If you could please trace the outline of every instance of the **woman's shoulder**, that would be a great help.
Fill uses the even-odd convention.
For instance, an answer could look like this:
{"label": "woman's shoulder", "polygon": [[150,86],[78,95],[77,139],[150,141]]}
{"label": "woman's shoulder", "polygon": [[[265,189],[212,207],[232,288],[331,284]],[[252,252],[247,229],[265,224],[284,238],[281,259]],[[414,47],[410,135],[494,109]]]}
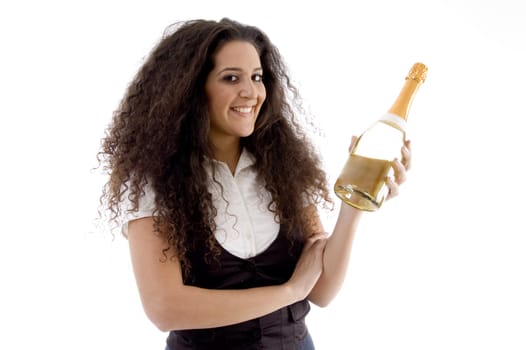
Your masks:
{"label": "woman's shoulder", "polygon": [[141,193],[139,194],[137,206],[135,206],[130,196],[129,185],[127,190],[123,193],[122,200],[120,204],[121,216],[121,230],[123,235],[127,237],[128,222],[141,218],[153,216],[153,214],[156,208],[155,200],[156,196],[152,185],[147,182],[142,189]]}

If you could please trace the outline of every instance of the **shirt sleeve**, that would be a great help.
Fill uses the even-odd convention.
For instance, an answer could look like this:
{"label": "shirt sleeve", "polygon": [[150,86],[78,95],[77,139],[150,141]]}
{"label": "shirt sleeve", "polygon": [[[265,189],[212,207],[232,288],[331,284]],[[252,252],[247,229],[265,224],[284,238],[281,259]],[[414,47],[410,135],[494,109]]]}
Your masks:
{"label": "shirt sleeve", "polygon": [[133,211],[133,206],[131,202],[128,197],[127,191],[124,195],[124,199],[121,203],[122,213],[121,228],[121,232],[126,239],[128,235],[128,222],[141,218],[153,216],[155,208],[155,194],[150,184],[146,184],[144,188],[144,194],[139,198],[138,209]]}

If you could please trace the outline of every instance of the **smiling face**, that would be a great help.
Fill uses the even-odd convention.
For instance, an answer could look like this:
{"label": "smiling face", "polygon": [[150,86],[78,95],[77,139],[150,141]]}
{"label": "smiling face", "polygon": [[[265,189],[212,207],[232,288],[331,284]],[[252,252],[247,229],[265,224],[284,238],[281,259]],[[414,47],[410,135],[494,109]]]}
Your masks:
{"label": "smiling face", "polygon": [[244,41],[232,41],[223,45],[216,53],[214,59],[214,69],[209,73],[205,86],[206,96],[207,94],[210,120],[210,140],[215,146],[220,147],[224,144],[230,144],[234,141],[238,142],[241,137],[249,136],[253,131],[257,116],[266,97],[266,91],[263,82],[263,73],[258,53],[252,44]]}

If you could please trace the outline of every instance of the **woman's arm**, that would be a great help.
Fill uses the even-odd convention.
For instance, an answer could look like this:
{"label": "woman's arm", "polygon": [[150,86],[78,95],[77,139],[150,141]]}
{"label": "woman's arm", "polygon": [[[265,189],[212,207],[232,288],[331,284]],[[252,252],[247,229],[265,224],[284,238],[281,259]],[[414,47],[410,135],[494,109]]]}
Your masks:
{"label": "woman's arm", "polygon": [[[321,276],[309,295],[309,300],[315,304],[322,307],[327,306],[337,294],[343,284],[347,271],[356,230],[362,214],[362,212],[348,205],[341,204],[339,215],[332,234],[328,238],[323,257],[323,271]],[[307,212],[311,219],[316,218],[317,223],[314,232],[323,232],[323,227],[314,207],[308,207]]]}
{"label": "woman's arm", "polygon": [[[363,212],[351,206],[342,203],[339,214],[333,232],[328,239],[324,253],[323,262],[323,271],[318,281],[309,295],[309,300],[319,306],[327,306],[337,294],[343,284],[347,271],[356,230]],[[409,168],[411,163],[411,154],[409,140],[402,148],[402,161],[396,160],[393,161],[394,173],[394,179],[387,178],[387,184],[389,191],[388,200],[397,195],[399,191],[399,185],[406,181],[406,172]],[[320,232],[324,232],[323,226],[314,206],[306,207],[305,215],[311,220],[311,233]]]}
{"label": "woman's arm", "polygon": [[323,251],[325,240],[312,241],[307,243],[293,275],[287,283],[281,285],[240,290],[213,290],[184,285],[180,263],[177,258],[170,259],[174,252],[167,252],[168,259],[162,260],[162,251],[167,245],[166,241],[154,231],[153,218],[148,217],[131,221],[128,226],[128,237],[133,269],[142,304],[148,318],[162,331],[217,327],[241,322],[265,315],[287,305],[306,298],[321,273]]}

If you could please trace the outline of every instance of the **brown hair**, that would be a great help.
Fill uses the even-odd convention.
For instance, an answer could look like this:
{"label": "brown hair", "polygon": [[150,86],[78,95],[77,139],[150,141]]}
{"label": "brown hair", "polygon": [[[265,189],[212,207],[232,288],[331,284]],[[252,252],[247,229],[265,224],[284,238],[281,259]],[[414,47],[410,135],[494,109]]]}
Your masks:
{"label": "brown hair", "polygon": [[218,256],[219,250],[214,235],[216,210],[213,206],[211,195],[207,189],[208,178],[204,166],[205,160],[213,157],[208,137],[209,125],[206,96],[204,87],[207,76],[213,68],[214,53],[227,41],[238,40],[252,42],[260,56],[267,96],[256,122],[254,132],[241,140],[242,144],[255,158],[255,167],[259,177],[273,198],[269,206],[290,236],[293,229],[304,227],[306,219],[300,215],[306,202],[318,205],[331,203],[326,177],[314,148],[298,123],[293,106],[300,105],[297,89],[292,85],[279,52],[260,29],[226,19],[219,21],[193,20],[173,25],[152,51],[130,84],[106,132],[98,158],[109,176],[101,197],[101,202],[109,211],[110,219],[117,222],[123,211],[120,204],[126,195],[136,210],[146,182],[153,187],[156,197],[154,218],[156,231],[164,235],[169,245],[175,248],[186,276],[191,270],[187,255],[197,244],[206,244],[210,257]]}

